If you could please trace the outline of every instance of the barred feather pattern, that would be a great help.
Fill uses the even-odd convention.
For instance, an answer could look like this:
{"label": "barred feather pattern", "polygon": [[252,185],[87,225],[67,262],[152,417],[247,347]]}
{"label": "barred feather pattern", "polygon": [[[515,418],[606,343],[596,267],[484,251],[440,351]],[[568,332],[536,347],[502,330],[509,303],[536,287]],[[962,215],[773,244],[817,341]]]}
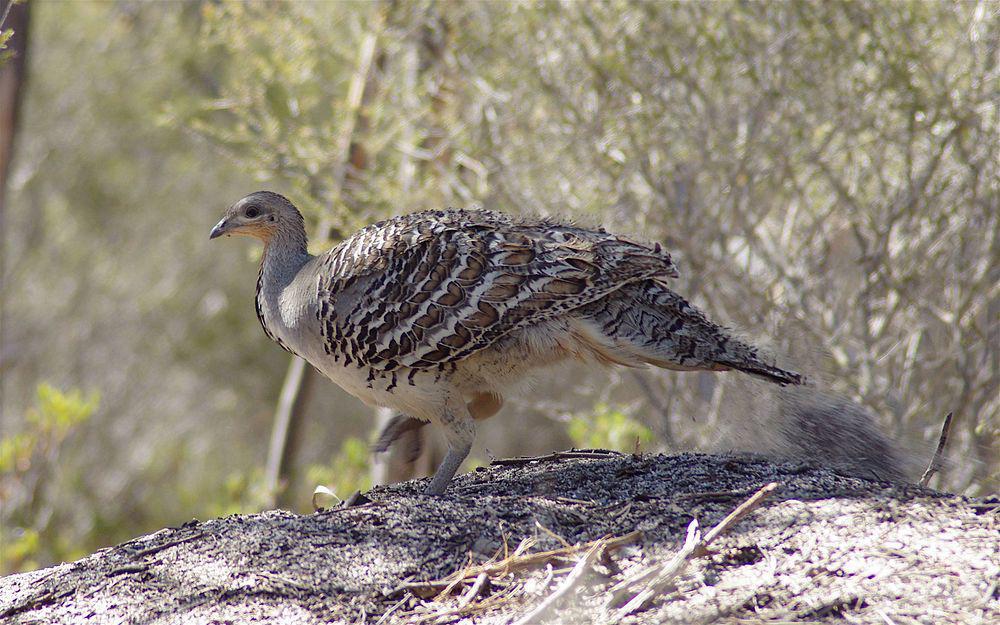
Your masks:
{"label": "barred feather pattern", "polygon": [[678,275],[669,255],[658,245],[644,244],[598,230],[589,230],[543,220],[522,221],[491,211],[448,210],[417,213],[395,218],[366,227],[326,255],[319,264],[316,297],[320,303],[316,312],[326,353],[337,361],[368,367],[378,374],[406,368],[411,370],[442,369],[487,347],[518,328],[547,321],[598,300],[631,283]]}
{"label": "barred feather pattern", "polygon": [[766,363],[755,349],[711,321],[666,285],[678,273],[669,254],[656,244],[545,219],[518,219],[492,211],[447,210],[412,213],[370,225],[319,257],[308,254],[302,216],[286,198],[270,192],[256,192],[235,203],[210,233],[212,238],[228,233],[259,237],[265,246],[257,288],[256,311],[266,334],[284,348],[306,359],[333,381],[371,405],[389,406],[407,415],[379,441],[383,448],[410,425],[410,417],[443,426],[449,449],[425,492],[441,494],[471,448],[477,419],[488,418],[501,408],[504,393],[531,369],[571,357],[629,366],[652,365],[675,369],[740,370],[780,384],[801,384],[801,376]]}
{"label": "barred feather pattern", "polygon": [[605,336],[610,337],[623,349],[642,362],[665,368],[685,370],[717,370],[736,369],[779,384],[803,384],[802,375],[784,370],[766,362],[757,349],[734,336],[731,332],[709,320],[703,313],[656,278],[626,285],[611,295],[580,309],[577,314],[596,322]]}

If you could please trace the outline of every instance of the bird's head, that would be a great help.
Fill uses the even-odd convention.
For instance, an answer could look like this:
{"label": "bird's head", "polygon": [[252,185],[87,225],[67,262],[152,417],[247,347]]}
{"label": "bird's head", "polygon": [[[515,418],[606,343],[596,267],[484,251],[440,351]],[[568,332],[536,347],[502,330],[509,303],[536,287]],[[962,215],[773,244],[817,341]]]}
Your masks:
{"label": "bird's head", "polygon": [[224,235],[242,235],[255,237],[267,244],[273,239],[283,234],[297,236],[300,232],[304,238],[304,221],[296,207],[285,197],[276,193],[265,191],[259,191],[246,196],[232,205],[211,231],[210,235],[211,239]]}

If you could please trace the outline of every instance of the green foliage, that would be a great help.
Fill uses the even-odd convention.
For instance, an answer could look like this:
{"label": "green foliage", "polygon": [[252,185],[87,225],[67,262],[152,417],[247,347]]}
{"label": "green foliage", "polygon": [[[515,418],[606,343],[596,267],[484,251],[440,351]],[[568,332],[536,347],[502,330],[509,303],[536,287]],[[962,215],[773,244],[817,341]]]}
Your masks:
{"label": "green foliage", "polygon": [[622,411],[602,402],[595,406],[592,414],[572,417],[567,426],[567,432],[575,447],[608,449],[627,452],[646,449],[654,440],[654,435],[649,428],[631,418]]}
{"label": "green foliage", "polygon": [[57,449],[71,430],[86,421],[99,406],[99,394],[93,391],[86,396],[77,388],[64,393],[47,383],[40,383],[36,390],[36,405],[25,413],[25,431],[0,437],[0,472],[4,477],[30,470],[33,459],[41,460]]}
{"label": "green foliage", "polygon": [[12,58],[13,52],[7,49],[7,44],[13,35],[13,29],[5,29],[0,32],[0,67],[1,67]]}
{"label": "green foliage", "polygon": [[[32,7],[24,98],[5,204],[5,245],[0,294],[4,312],[0,366],[0,412],[6,418],[23,417],[34,403],[38,380],[61,380],[68,386],[101,389],[101,408],[59,448],[58,462],[28,474],[33,486],[17,489],[33,502],[3,500],[3,515],[11,537],[16,527],[44,528],[37,562],[44,565],[66,558],[66,545],[84,553],[189,519],[221,500],[224,477],[262,462],[253,443],[268,424],[265,406],[276,393],[286,356],[260,342],[244,268],[254,273],[240,246],[209,246],[206,234],[227,204],[253,184],[231,161],[189,133],[155,125],[164,103],[203,97],[212,87],[200,68],[201,51],[190,44],[199,32],[196,4],[124,2],[35,3]],[[25,455],[23,438],[6,444],[7,457]],[[14,509],[24,512],[17,524],[7,514]]]}
{"label": "green foliage", "polygon": [[42,491],[46,488],[57,463],[63,442],[72,431],[87,421],[99,407],[99,395],[95,392],[84,394],[76,388],[65,393],[46,383],[40,383],[36,390],[36,403],[25,415],[23,431],[3,436],[0,440],[0,497],[5,504],[0,515],[0,574],[33,569],[37,566],[39,559],[63,558],[68,559],[79,553],[79,548],[70,545],[53,534],[53,528],[49,525],[34,526],[38,521],[36,515]]}
{"label": "green foliage", "polygon": [[70,429],[88,419],[99,406],[99,394],[93,390],[85,398],[80,390],[76,389],[64,393],[47,383],[43,383],[38,386],[37,393],[37,406],[27,412],[27,421],[40,431],[55,438],[60,443]]}
{"label": "green foliage", "polygon": [[35,529],[18,527],[12,528],[0,528],[0,540],[3,544],[2,551],[3,556],[0,560],[0,574],[7,574],[28,571],[38,568],[39,564],[36,557],[42,550],[40,533]]}
{"label": "green foliage", "polygon": [[247,472],[235,471],[229,474],[224,480],[221,493],[207,502],[199,501],[192,501],[192,505],[204,505],[204,515],[209,518],[237,514],[246,514],[258,512],[265,509],[271,494],[267,492],[263,469],[258,467]]}
{"label": "green foliage", "polygon": [[314,464],[308,467],[306,474],[306,480],[310,486],[323,485],[328,487],[341,498],[345,498],[358,490],[364,491],[371,488],[370,460],[371,454],[369,446],[363,439],[356,437],[349,437],[342,442],[340,449],[333,457],[329,464]]}
{"label": "green foliage", "polygon": [[30,465],[30,460],[37,443],[37,437],[31,432],[21,432],[15,434],[3,436],[0,440],[0,472],[4,473],[11,472],[17,467],[26,467]]}
{"label": "green foliage", "polygon": [[[361,34],[358,23],[374,14],[377,3],[343,3],[334,8],[320,3],[295,3],[279,5],[231,3],[219,4],[201,4],[202,37],[199,44],[207,53],[213,79],[219,83],[218,91],[199,99],[174,99],[167,102],[159,120],[166,126],[184,128],[206,138],[251,170],[258,180],[278,181],[289,188],[308,217],[316,219],[324,212],[342,229],[359,226],[334,189],[344,155],[337,154],[336,139],[353,120],[353,114],[344,103]],[[335,206],[324,205],[323,200],[337,202]]]}
{"label": "green foliage", "polygon": [[13,57],[13,52],[7,49],[7,45],[14,33],[13,29],[10,28],[2,29],[4,22],[13,6],[25,0],[10,0],[5,8],[5,12],[0,15],[0,68]]}
{"label": "green foliage", "polygon": [[273,181],[287,188],[312,224],[324,219],[339,233],[347,233],[374,220],[406,210],[470,203],[486,192],[486,166],[470,155],[476,132],[461,108],[464,86],[455,77],[454,60],[446,46],[454,36],[441,8],[431,3],[227,3],[202,5],[201,47],[212,60],[211,69],[219,90],[210,97],[169,101],[159,120],[168,126],[193,131],[226,151],[260,180]]}

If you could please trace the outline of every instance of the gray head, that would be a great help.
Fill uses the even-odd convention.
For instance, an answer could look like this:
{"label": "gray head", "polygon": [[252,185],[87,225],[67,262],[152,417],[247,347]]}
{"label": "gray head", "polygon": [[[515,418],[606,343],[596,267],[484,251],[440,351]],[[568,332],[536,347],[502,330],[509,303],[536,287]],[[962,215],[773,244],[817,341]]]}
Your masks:
{"label": "gray head", "polygon": [[243,198],[231,206],[209,234],[211,239],[224,235],[240,235],[256,237],[267,245],[275,240],[284,240],[305,246],[305,230],[303,217],[296,207],[286,198],[279,194],[267,191],[258,191]]}

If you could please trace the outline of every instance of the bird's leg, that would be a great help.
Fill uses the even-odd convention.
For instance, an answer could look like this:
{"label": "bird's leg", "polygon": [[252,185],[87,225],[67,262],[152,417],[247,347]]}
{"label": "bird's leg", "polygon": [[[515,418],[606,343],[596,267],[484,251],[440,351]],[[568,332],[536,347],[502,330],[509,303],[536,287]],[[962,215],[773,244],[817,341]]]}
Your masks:
{"label": "bird's leg", "polygon": [[475,428],[473,420],[463,402],[449,406],[443,413],[441,420],[448,446],[448,450],[445,457],[439,466],[425,492],[428,495],[440,495],[444,493],[454,475],[469,453],[475,436]]}
{"label": "bird's leg", "polygon": [[[372,446],[372,451],[376,453],[386,452],[393,444],[408,432],[420,430],[427,422],[402,414],[397,414],[390,419],[382,429],[376,441]],[[419,446],[417,452],[414,456],[419,455]]]}

